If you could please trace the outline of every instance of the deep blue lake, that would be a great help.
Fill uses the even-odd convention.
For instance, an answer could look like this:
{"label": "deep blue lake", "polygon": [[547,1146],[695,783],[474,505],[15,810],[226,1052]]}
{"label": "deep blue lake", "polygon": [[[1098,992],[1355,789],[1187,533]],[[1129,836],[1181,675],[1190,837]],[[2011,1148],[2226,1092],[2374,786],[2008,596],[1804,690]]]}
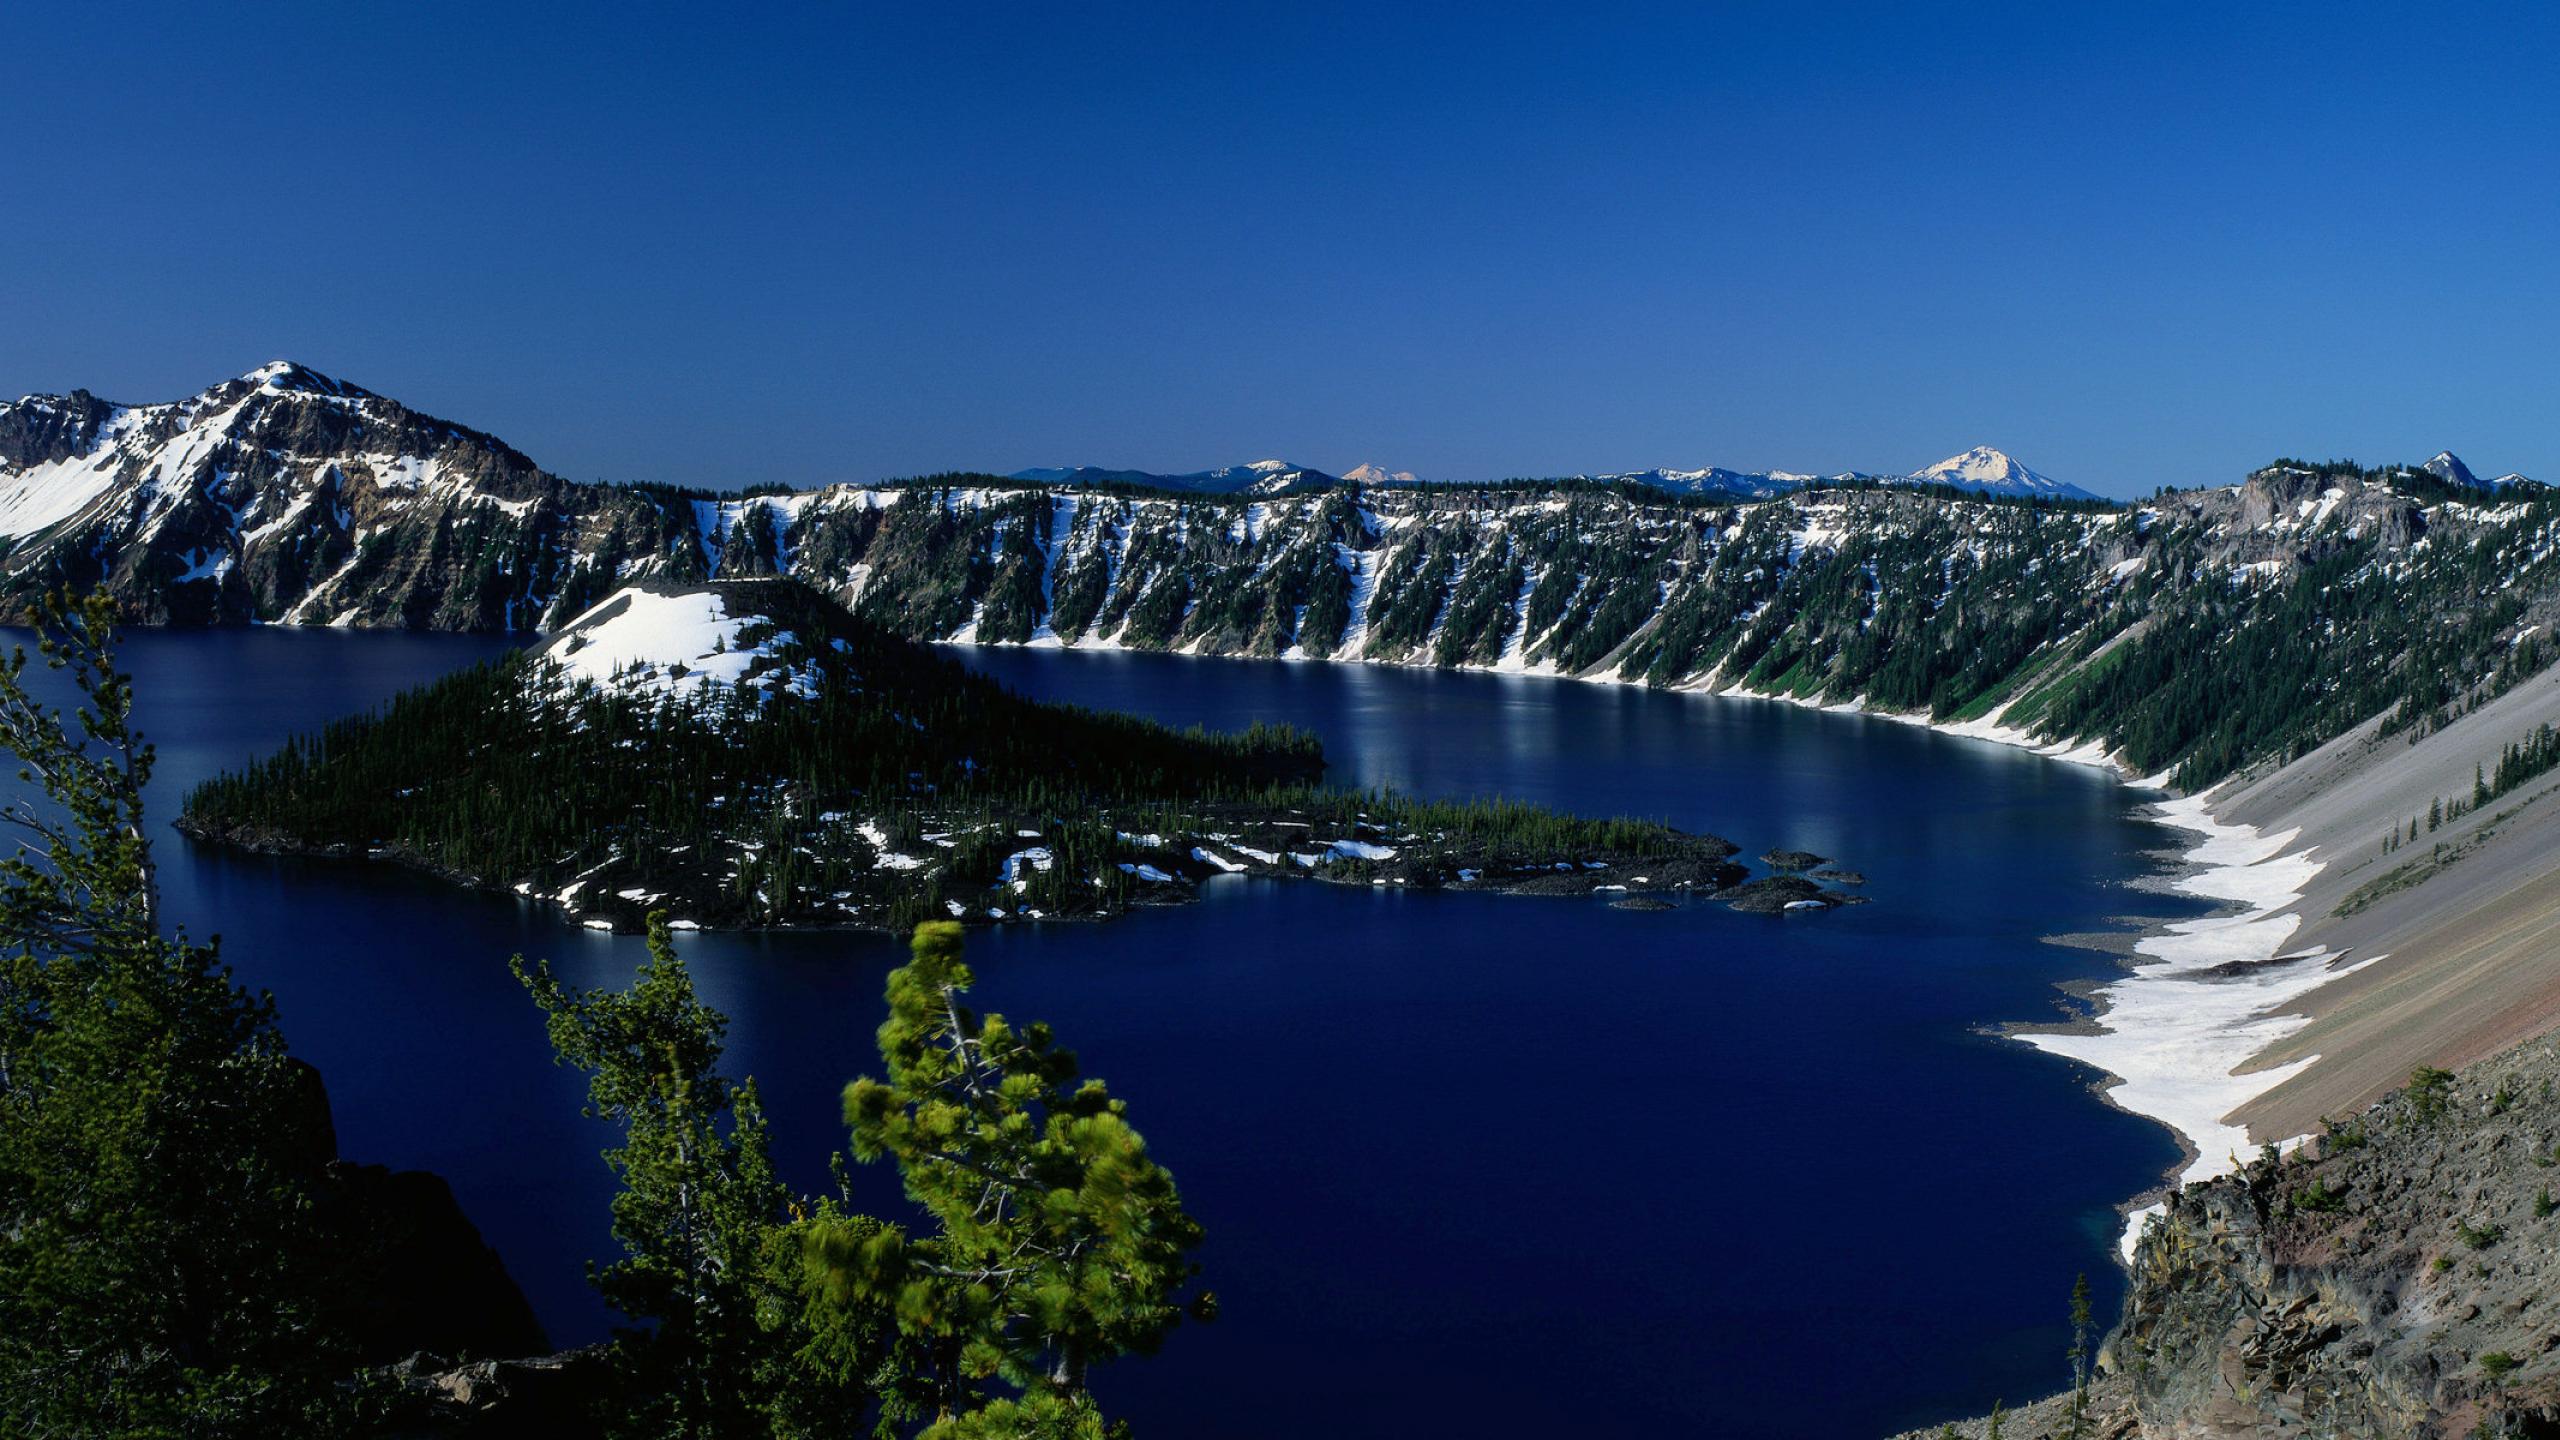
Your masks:
{"label": "deep blue lake", "polygon": [[[2081,1071],[1981,1028],[2056,1015],[2059,983],[2114,973],[2106,955],[2042,942],[2173,903],[2125,889],[2167,839],[2100,773],[1889,722],[1756,703],[1515,677],[1118,654],[994,651],[963,654],[1028,693],[1219,727],[1288,720],[1322,735],[1337,779],[1451,797],[1500,793],[1590,813],[1635,813],[1727,835],[1746,849],[1809,848],[1865,873],[1874,904],[1813,916],[1621,912],[1591,901],[1421,895],[1241,878],[1216,882],[1203,902],[1106,924],[1009,929],[973,940],[982,1006],[1046,1020],[1121,1097],[1211,1235],[1204,1259],[1223,1317],[1098,1376],[1103,1402],[1146,1436],[1546,1435],[1608,1430],[1744,1436],[1867,1436],[2061,1388],[2068,1290],[2084,1271],[2112,1313],[2116,1206],[2176,1160],[2167,1132],[2101,1105]],[[325,1071],[349,1157],[445,1174],[562,1345],[598,1338],[610,1323],[582,1276],[607,1247],[604,1133],[579,1115],[582,1079],[551,1064],[539,1017],[504,969],[510,954],[548,955],[571,978],[619,984],[640,941],[576,930],[512,898],[463,892],[385,866],[236,856],[161,836],[167,904],[196,933],[217,932],[245,981],[274,990],[292,1048]],[[200,778],[500,647],[469,638],[262,630],[130,636],[125,651],[160,758],[159,813]],[[732,1016],[731,1071],[759,1078],[791,1179],[822,1188],[842,1083],[872,1065],[882,977],[901,952],[881,936],[689,936],[684,943],[705,995]],[[871,1204],[895,1205],[894,1178],[866,1171]]]}

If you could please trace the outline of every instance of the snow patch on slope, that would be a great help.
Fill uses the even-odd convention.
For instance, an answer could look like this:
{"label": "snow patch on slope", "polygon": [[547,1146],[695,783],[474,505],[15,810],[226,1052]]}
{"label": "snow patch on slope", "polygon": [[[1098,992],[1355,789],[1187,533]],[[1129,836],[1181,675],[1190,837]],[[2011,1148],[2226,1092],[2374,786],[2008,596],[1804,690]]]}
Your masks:
{"label": "snow patch on slope", "polygon": [[[2316,1063],[2316,1056],[2236,1075],[2236,1068],[2310,1022],[2285,1008],[2306,994],[2381,957],[2343,966],[2325,949],[2285,955],[2282,948],[2302,921],[2291,909],[2323,865],[2306,851],[2287,851],[2299,831],[2264,836],[2251,826],[2217,822],[2199,796],[2159,803],[2160,819],[2202,837],[2185,855],[2199,870],[2175,882],[2185,892],[2239,905],[2239,913],[2171,924],[2135,945],[2148,962],[2098,992],[2106,1004],[2093,1033],[2030,1034],[2022,1037],[2039,1049],[2081,1061],[2116,1077],[2107,1090],[2114,1103],[2175,1129],[2193,1152],[2180,1181],[2188,1184],[2228,1174],[2247,1159],[2251,1148],[2245,1127],[2227,1123],[2228,1114]],[[2129,1255],[2147,1211],[2131,1216],[2123,1244]]]}

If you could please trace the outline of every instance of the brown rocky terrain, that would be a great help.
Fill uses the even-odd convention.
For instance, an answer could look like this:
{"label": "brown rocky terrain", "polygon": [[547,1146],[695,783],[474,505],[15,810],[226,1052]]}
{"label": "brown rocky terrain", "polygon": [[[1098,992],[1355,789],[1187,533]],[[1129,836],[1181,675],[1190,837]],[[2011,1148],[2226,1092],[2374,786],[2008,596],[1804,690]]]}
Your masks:
{"label": "brown rocky terrain", "polygon": [[[2235,1175],[2184,1189],[2145,1230],[2134,1252],[2132,1289],[2098,1360],[2100,1375],[2082,1436],[2176,1440],[2295,1436],[2337,1440],[2498,1440],[2560,1432],[2560,1044],[2536,1039],[2453,1074],[2433,1072],[2327,1127],[2322,1139],[2282,1159],[2262,1157]],[[2053,1397],[2002,1418],[2007,1440],[2073,1435],[2068,1397]],[[1981,1440],[1987,1418],[1956,1423],[1953,1434]]]}

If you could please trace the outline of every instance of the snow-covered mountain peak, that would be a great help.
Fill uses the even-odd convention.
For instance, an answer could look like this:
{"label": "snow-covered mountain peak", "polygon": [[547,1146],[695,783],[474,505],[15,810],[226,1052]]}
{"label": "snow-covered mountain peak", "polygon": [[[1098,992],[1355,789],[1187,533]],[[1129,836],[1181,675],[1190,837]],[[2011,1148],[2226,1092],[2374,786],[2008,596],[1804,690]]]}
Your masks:
{"label": "snow-covered mountain peak", "polygon": [[2539,487],[2540,482],[2516,472],[2507,472],[2494,478],[2482,479],[2457,456],[2448,450],[2441,451],[2420,466],[2420,470],[2450,484],[2469,489],[2492,492],[2504,491],[2517,486]]}
{"label": "snow-covered mountain peak", "polygon": [[2042,483],[2045,479],[1995,447],[1977,446],[1916,472],[1913,478],[1952,482],[1997,483],[2013,483],[2022,480]]}
{"label": "snow-covered mountain peak", "polygon": [[1241,468],[1266,474],[1291,472],[1300,468],[1288,462],[1277,459],[1262,459],[1250,462]]}
{"label": "snow-covered mountain peak", "polygon": [[1375,462],[1365,462],[1344,472],[1340,478],[1356,483],[1371,485],[1404,484],[1418,483],[1418,478],[1412,471],[1390,471]]}
{"label": "snow-covered mountain peak", "polygon": [[2449,483],[2469,488],[2491,488],[2490,484],[2484,483],[2458,456],[2445,449],[2424,462],[2420,469]]}
{"label": "snow-covered mountain peak", "polygon": [[278,359],[257,367],[241,377],[239,382],[253,389],[282,394],[308,394],[335,397],[368,397],[370,392],[337,380],[296,362]]}
{"label": "snow-covered mountain peak", "polygon": [[1978,446],[1918,471],[1907,477],[1911,483],[1953,486],[1982,493],[2060,496],[2093,499],[2088,492],[2040,474],[1994,447]]}

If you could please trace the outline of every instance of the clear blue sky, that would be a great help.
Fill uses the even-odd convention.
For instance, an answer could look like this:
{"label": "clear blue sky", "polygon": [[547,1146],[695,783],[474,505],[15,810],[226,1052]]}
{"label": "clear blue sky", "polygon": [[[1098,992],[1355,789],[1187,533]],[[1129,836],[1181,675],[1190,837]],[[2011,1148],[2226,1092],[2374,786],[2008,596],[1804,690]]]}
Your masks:
{"label": "clear blue sky", "polygon": [[2482,470],[2560,471],[2560,30],[2537,6],[1668,6],[1664,7],[939,5],[726,13],[728,7],[458,5],[30,6],[11,16],[0,98],[8,220],[0,226],[0,387],[165,400],[285,356],[502,435],[562,474],[739,485],[1082,462],[1183,470],[1271,455],[1335,470],[1370,459],[1444,479],[1678,465],[1904,470],[1988,442],[2057,477],[2116,494],[2231,477],[2280,452],[2415,459],[2449,445]]}

